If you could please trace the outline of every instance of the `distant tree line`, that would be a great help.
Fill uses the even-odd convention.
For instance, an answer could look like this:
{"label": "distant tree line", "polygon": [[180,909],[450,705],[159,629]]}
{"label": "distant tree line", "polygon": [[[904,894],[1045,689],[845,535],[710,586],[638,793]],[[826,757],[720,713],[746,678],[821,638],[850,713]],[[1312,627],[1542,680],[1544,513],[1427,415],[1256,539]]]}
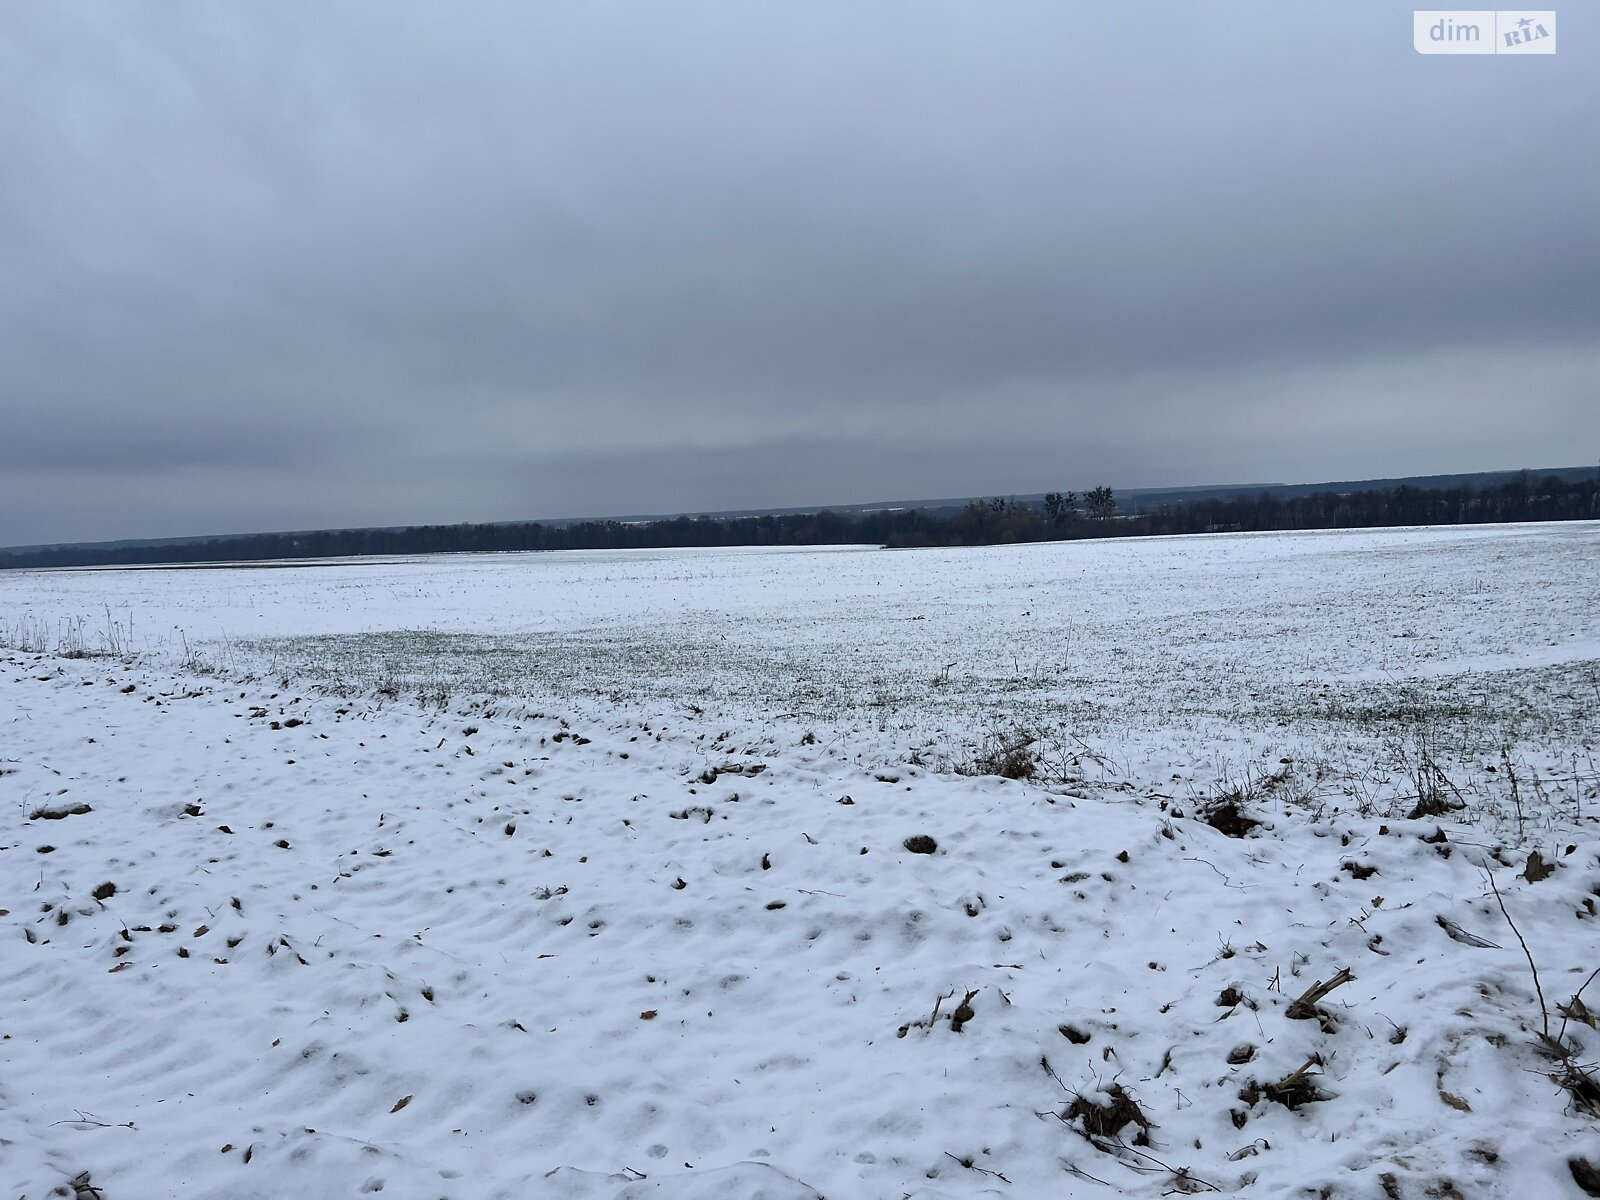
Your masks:
{"label": "distant tree line", "polygon": [[67,546],[0,553],[0,568],[226,562],[356,556],[545,550],[877,544],[895,548],[972,545],[1142,535],[1600,519],[1600,481],[1522,475],[1500,485],[1425,489],[1405,485],[1383,490],[1279,496],[1265,490],[1257,496],[1183,501],[1120,514],[1112,488],[1102,485],[1083,494],[1053,491],[1037,505],[1004,498],[976,501],[959,510],[891,510],[764,515],[732,518],[682,517],[645,522],[587,521],[568,524],[530,523],[463,524],[248,535],[155,545]]}
{"label": "distant tree line", "polygon": [[1269,492],[1225,500],[1202,500],[1159,508],[1149,515],[1149,533],[1291,530],[1600,519],[1600,477],[1573,480],[1551,475],[1536,480],[1524,471],[1503,483],[1477,488],[1466,485],[1432,489],[1403,485],[1390,489],[1280,497]]}
{"label": "distant tree line", "polygon": [[889,546],[981,544],[1121,536],[1178,535],[1182,534],[1600,519],[1600,478],[1572,480],[1553,475],[1535,479],[1523,472],[1504,483],[1475,488],[1467,485],[1433,489],[1405,485],[1384,489],[1282,496],[1266,490],[1256,495],[1165,503],[1121,515],[1112,488],[1102,486],[1085,493],[1081,500],[1072,492],[1047,494],[1039,507],[999,498],[972,503],[951,518],[885,538]]}

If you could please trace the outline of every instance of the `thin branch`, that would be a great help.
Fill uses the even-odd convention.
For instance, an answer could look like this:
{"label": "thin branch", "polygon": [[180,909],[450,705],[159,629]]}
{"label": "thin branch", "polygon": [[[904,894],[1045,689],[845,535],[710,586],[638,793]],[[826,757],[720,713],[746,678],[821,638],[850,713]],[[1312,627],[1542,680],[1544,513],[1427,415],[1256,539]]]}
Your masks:
{"label": "thin branch", "polygon": [[1549,1044],[1549,1012],[1543,993],[1535,962],[1525,940],[1509,914],[1491,872],[1486,871],[1489,883],[1502,913],[1518,940],[1528,961],[1542,1014],[1542,1036],[1545,1042]]}
{"label": "thin branch", "polygon": [[945,999],[953,998],[955,991],[954,987],[950,993],[937,996],[933,1011],[927,1023],[927,1029],[931,1032],[938,1019],[939,1009]]}
{"label": "thin branch", "polygon": [[1208,866],[1222,878],[1224,886],[1243,891],[1248,891],[1251,885],[1233,882],[1229,876],[1206,859],[1195,857],[1186,857],[1183,861],[1194,861]]}
{"label": "thin branch", "polygon": [[1090,1174],[1074,1164],[1069,1162],[1064,1162],[1063,1165],[1066,1170],[1073,1175],[1102,1185],[1106,1187],[1112,1186],[1108,1182],[1098,1178]]}
{"label": "thin branch", "polygon": [[51,1122],[51,1126],[68,1125],[74,1125],[104,1128],[135,1128],[133,1121],[113,1124],[100,1120],[81,1110],[74,1110],[78,1114],[76,1119],[65,1119]]}
{"label": "thin branch", "polygon": [[1011,1182],[1002,1172],[978,1166],[973,1160],[961,1158],[946,1151],[945,1156],[950,1158],[964,1168],[976,1171],[980,1174],[996,1177],[1007,1183]]}
{"label": "thin branch", "polygon": [[1069,1095],[1074,1094],[1064,1083],[1048,1061],[1047,1056],[1041,1056],[1040,1061],[1040,1065],[1049,1076],[1062,1088],[1063,1092]]}
{"label": "thin branch", "polygon": [[1581,994],[1600,973],[1600,968],[1596,968],[1587,978],[1564,1008],[1558,1007],[1563,1013],[1563,1021],[1557,1037],[1557,1042],[1565,1046],[1565,1031],[1574,1011],[1580,1011]]}
{"label": "thin branch", "polygon": [[1143,1150],[1129,1144],[1119,1137],[1109,1139],[1120,1149],[1156,1164],[1159,1168],[1167,1171],[1176,1177],[1192,1181],[1217,1192],[1221,1190],[1218,1186],[1192,1174],[1187,1167],[1175,1168]]}

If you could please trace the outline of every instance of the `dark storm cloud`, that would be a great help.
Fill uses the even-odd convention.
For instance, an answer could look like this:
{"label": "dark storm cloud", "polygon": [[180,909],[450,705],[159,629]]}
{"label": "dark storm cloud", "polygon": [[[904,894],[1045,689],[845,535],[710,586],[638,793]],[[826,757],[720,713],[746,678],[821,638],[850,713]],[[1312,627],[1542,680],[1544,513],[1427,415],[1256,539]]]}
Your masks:
{"label": "dark storm cloud", "polygon": [[1561,12],[1562,53],[1549,59],[1421,58],[1410,49],[1410,9],[1392,5],[746,5],[16,5],[0,15],[0,542],[198,531],[794,504],[1118,483],[1329,478],[1586,460],[1595,444],[1600,225],[1594,20],[1581,8]]}

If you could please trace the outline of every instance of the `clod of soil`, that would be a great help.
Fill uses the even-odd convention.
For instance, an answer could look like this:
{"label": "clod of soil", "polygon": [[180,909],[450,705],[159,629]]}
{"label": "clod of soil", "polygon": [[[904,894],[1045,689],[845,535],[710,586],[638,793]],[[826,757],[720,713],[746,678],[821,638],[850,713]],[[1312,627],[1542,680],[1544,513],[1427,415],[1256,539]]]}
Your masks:
{"label": "clod of soil", "polygon": [[1449,807],[1441,794],[1435,790],[1424,796],[1420,796],[1416,804],[1407,815],[1408,819],[1414,820],[1442,816],[1449,812]]}
{"label": "clod of soil", "polygon": [[961,1003],[954,1011],[952,1015],[951,1026],[953,1032],[961,1033],[965,1025],[973,1020],[975,1016],[975,1011],[971,1005],[971,1001],[977,994],[977,990],[969,990]]}
{"label": "clod of soil", "polygon": [[91,894],[96,901],[103,901],[116,894],[117,888],[114,883],[107,881],[97,886]]}
{"label": "clod of soil", "polygon": [[1522,877],[1530,884],[1542,881],[1550,877],[1554,872],[1555,868],[1553,864],[1545,862],[1538,850],[1530,851]]}
{"label": "clod of soil", "polygon": [[85,803],[81,803],[70,806],[48,807],[37,808],[29,814],[29,820],[59,820],[74,815],[83,815],[92,812],[91,806]]}
{"label": "clod of soil", "polygon": [[761,774],[767,769],[767,764],[756,762],[750,763],[726,763],[708,768],[697,777],[702,784],[709,785],[714,783],[720,775],[735,775],[751,777]]}
{"label": "clod of soil", "polygon": [[1600,1166],[1583,1157],[1575,1156],[1568,1160],[1569,1169],[1576,1185],[1589,1196],[1600,1197]]}
{"label": "clod of soil", "polygon": [[1058,1026],[1058,1031],[1070,1042],[1075,1045],[1081,1045],[1090,1041],[1091,1035],[1075,1026],[1068,1024],[1062,1024]]}
{"label": "clod of soil", "polygon": [[1117,1137],[1122,1129],[1131,1123],[1139,1125],[1139,1130],[1132,1140],[1134,1145],[1148,1145],[1147,1132],[1152,1126],[1134,1099],[1117,1083],[1112,1083],[1102,1093],[1109,1098],[1109,1103],[1104,1105],[1079,1094],[1065,1114],[1066,1120],[1080,1119],[1085,1132],[1092,1136]]}
{"label": "clod of soil", "polygon": [[1228,836],[1238,838],[1244,837],[1253,829],[1259,826],[1261,822],[1243,815],[1235,804],[1227,803],[1218,806],[1202,814],[1202,821]]}
{"label": "clod of soil", "polygon": [[1377,868],[1373,866],[1365,866],[1352,861],[1347,861],[1342,864],[1342,869],[1350,873],[1355,880],[1365,880],[1377,873]]}
{"label": "clod of soil", "polygon": [[937,842],[931,836],[923,835],[915,835],[906,839],[903,843],[905,849],[915,854],[934,854],[937,849]]}

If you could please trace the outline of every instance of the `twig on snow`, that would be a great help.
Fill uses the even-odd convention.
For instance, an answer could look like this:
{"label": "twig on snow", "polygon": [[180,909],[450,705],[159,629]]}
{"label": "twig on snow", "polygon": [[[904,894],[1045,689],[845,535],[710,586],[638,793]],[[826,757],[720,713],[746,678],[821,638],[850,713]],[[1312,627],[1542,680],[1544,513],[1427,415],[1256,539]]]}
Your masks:
{"label": "twig on snow", "polygon": [[1541,1010],[1542,1020],[1541,1036],[1546,1043],[1550,1043],[1549,1028],[1549,1013],[1535,962],[1526,942],[1515,923],[1511,918],[1496,884],[1492,872],[1485,871],[1488,881],[1502,913],[1522,948],[1529,965]]}
{"label": "twig on snow", "polygon": [[1002,1172],[978,1166],[973,1159],[957,1157],[946,1150],[945,1155],[955,1161],[961,1166],[967,1169],[973,1170],[981,1174],[995,1177],[1009,1184],[1011,1182]]}
{"label": "twig on snow", "polygon": [[1242,883],[1233,883],[1229,876],[1207,860],[1196,857],[1187,857],[1183,861],[1194,861],[1208,866],[1222,878],[1224,886],[1240,890],[1249,890],[1249,885]]}
{"label": "twig on snow", "polygon": [[108,1123],[80,1110],[74,1110],[77,1114],[77,1119],[65,1119],[52,1122],[51,1126],[68,1125],[78,1125],[103,1128],[120,1128],[135,1129],[134,1122]]}

